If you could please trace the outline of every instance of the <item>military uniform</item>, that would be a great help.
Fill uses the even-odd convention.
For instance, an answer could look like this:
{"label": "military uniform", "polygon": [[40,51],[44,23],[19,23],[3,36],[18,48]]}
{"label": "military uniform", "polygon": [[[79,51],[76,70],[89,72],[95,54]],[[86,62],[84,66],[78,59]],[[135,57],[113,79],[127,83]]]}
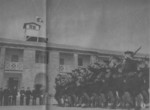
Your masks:
{"label": "military uniform", "polygon": [[100,107],[104,107],[106,102],[106,98],[104,93],[100,93],[99,96],[99,105]]}
{"label": "military uniform", "polygon": [[127,108],[128,107],[132,106],[133,102],[132,97],[131,99],[131,94],[130,93],[126,91],[126,93],[125,91],[122,97],[123,107]]}
{"label": "military uniform", "polygon": [[37,93],[35,89],[32,91],[32,94],[33,98],[32,103],[33,105],[37,105],[36,104]]}
{"label": "military uniform", "polygon": [[7,106],[8,106],[9,96],[9,89],[5,88],[7,89],[4,89],[3,93],[4,99],[4,105]]}
{"label": "military uniform", "polygon": [[13,94],[12,93],[12,89],[9,88],[8,91],[8,105],[12,105],[12,100]]}
{"label": "military uniform", "polygon": [[3,91],[1,87],[0,92],[0,106],[4,105],[3,104]]}
{"label": "military uniform", "polygon": [[39,96],[40,98],[40,104],[41,106],[44,102],[44,93],[45,91],[44,90],[40,90]]}
{"label": "military uniform", "polygon": [[[146,88],[146,94],[144,91],[145,96],[144,96],[147,101],[146,97],[148,97],[147,94],[148,85],[149,79],[148,75],[149,71],[148,72],[144,72],[142,81],[140,77],[138,77],[137,71],[137,67],[138,61],[133,58],[133,57],[136,52],[125,52],[125,54],[129,54],[129,56],[126,56],[124,60],[123,65],[121,62],[118,57],[114,58],[110,65],[106,64],[107,65],[98,63],[92,65],[87,68],[86,67],[87,71],[80,71],[80,69],[78,69],[74,70],[71,74],[70,81],[63,85],[60,80],[68,80],[67,78],[63,78],[63,77],[59,79],[56,78],[56,92],[55,97],[59,102],[59,98],[63,97],[65,94],[68,102],[67,103],[71,102],[74,103],[70,105],[83,106],[89,106],[93,105],[93,107],[95,106],[99,106],[104,107],[111,104],[110,108],[111,107],[120,107],[122,103],[123,107],[127,107],[134,106],[133,102],[135,97],[139,92],[142,86],[145,91]],[[70,96],[73,97],[70,101]]]}
{"label": "military uniform", "polygon": [[24,105],[25,92],[25,90],[23,89],[21,90],[20,91],[20,105]]}
{"label": "military uniform", "polygon": [[123,73],[125,73],[136,72],[137,70],[137,66],[138,60],[137,62],[134,58],[133,60],[133,55],[134,53],[130,51],[126,51],[125,54],[125,55],[129,55],[124,59],[123,66]]}
{"label": "military uniform", "polygon": [[17,92],[17,88],[16,87],[12,89],[12,105],[16,105]]}
{"label": "military uniform", "polygon": [[30,90],[31,89],[26,90],[25,96],[26,94],[26,105],[29,105],[30,103],[31,94],[32,94]]}

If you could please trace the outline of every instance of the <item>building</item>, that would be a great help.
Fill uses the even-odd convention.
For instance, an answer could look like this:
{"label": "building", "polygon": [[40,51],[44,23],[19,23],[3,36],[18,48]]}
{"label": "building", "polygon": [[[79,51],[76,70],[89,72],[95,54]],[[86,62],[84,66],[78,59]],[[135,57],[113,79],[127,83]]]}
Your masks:
{"label": "building", "polygon": [[[48,82],[49,92],[52,94],[56,93],[55,92],[55,77],[60,73],[64,74],[62,73],[70,72],[74,69],[80,66],[86,66],[98,60],[107,60],[112,56],[117,56],[122,57],[123,53],[124,52],[111,51],[105,50],[101,50],[89,48],[85,48],[76,46],[72,46],[57,44],[47,43],[48,39],[40,36],[40,30],[41,26],[39,24],[32,22],[28,23],[25,23],[23,27],[25,31],[24,36],[25,40],[24,41],[14,40],[10,39],[0,38],[0,87],[12,87],[17,86],[18,88],[23,87],[27,88],[28,87],[33,88],[35,84],[42,84],[44,89],[46,86],[46,79],[48,76]],[[139,54],[138,53],[137,57],[145,57],[145,55]]]}
{"label": "building", "polygon": [[[91,49],[78,47],[76,46],[71,46],[56,44],[48,44],[41,42],[37,42],[21,41],[8,39],[0,38],[0,86],[4,88],[5,87],[10,87],[17,86],[18,88],[23,87],[28,87],[33,88],[35,84],[42,84],[45,88],[45,79],[46,73],[49,77],[49,85],[51,93],[55,93],[55,88],[54,90],[55,82],[55,78],[59,72],[60,73],[71,72],[71,71],[79,66],[85,66],[96,61],[98,59],[96,58],[103,59],[108,59],[110,56],[115,55],[121,56],[123,53],[119,52],[102,50]],[[138,56],[141,57],[143,56]]]}

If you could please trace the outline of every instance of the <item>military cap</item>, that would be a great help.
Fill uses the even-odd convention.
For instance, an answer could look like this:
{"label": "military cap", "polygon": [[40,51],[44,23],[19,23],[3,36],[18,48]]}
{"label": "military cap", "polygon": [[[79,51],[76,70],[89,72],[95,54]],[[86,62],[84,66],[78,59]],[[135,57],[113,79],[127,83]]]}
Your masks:
{"label": "military cap", "polygon": [[148,61],[150,60],[148,59],[150,58],[146,57],[144,58],[143,59],[143,60]]}
{"label": "military cap", "polygon": [[114,59],[118,61],[120,61],[120,58],[117,56],[113,56],[112,59]]}
{"label": "military cap", "polygon": [[135,54],[131,51],[125,51],[124,54],[130,54],[132,56]]}

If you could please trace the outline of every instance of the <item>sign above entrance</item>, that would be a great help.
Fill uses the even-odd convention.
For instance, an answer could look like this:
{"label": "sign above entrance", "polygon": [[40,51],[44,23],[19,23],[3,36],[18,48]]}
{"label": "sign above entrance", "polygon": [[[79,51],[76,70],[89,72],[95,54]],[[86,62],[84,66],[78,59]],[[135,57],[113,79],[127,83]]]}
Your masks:
{"label": "sign above entrance", "polygon": [[23,69],[23,63],[21,62],[9,62],[5,63],[5,70],[10,71],[22,71]]}

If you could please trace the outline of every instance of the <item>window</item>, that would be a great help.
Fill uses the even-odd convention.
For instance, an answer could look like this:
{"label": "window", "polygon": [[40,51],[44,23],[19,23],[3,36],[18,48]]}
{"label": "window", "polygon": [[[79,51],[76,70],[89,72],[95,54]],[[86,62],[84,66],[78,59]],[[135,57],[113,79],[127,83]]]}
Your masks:
{"label": "window", "polygon": [[29,28],[32,29],[32,25],[30,23]]}
{"label": "window", "polygon": [[30,25],[27,25],[26,28],[29,29],[30,27]]}
{"label": "window", "polygon": [[60,58],[60,65],[64,65],[64,59],[62,58]]}
{"label": "window", "polygon": [[36,30],[39,30],[39,26],[36,26]]}
{"label": "window", "polygon": [[78,66],[83,66],[83,59],[82,58],[78,58]]}
{"label": "window", "polygon": [[32,26],[32,30],[33,28],[35,31],[36,27],[37,26]]}
{"label": "window", "polygon": [[38,63],[42,63],[44,64],[48,63],[48,53],[43,51],[36,51],[36,56],[35,57],[36,61],[34,62]]}
{"label": "window", "polygon": [[31,29],[36,30],[37,26],[30,24],[28,28]]}
{"label": "window", "polygon": [[27,36],[27,41],[36,41],[37,43],[37,37],[29,36]]}
{"label": "window", "polygon": [[46,38],[39,37],[38,40],[38,42],[42,42],[47,43],[48,39]]}
{"label": "window", "polygon": [[14,62],[19,62],[19,58],[18,55],[12,55],[11,57],[11,61]]}

